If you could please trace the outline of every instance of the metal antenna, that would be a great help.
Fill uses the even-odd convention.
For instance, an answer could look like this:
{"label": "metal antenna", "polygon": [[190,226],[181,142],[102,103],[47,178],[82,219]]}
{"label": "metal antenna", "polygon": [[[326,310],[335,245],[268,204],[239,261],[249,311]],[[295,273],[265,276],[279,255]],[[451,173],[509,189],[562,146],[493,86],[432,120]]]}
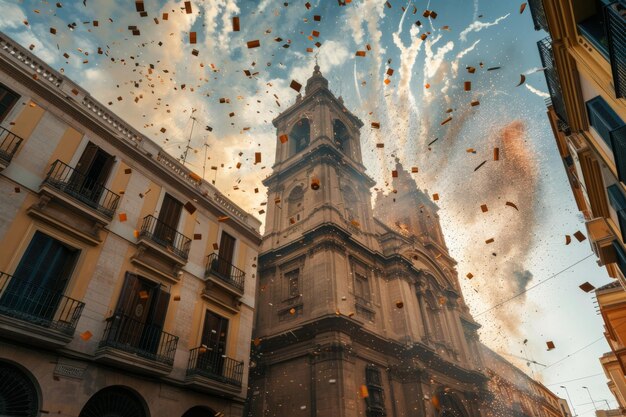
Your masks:
{"label": "metal antenna", "polygon": [[[197,119],[193,116],[189,116],[192,120],[192,124],[190,133],[185,150],[182,158],[183,160],[182,162],[185,166],[188,153],[188,151],[191,147],[190,146],[193,130],[196,120]],[[197,110],[193,109],[192,114]]]}
{"label": "metal antenna", "polygon": [[205,140],[204,146],[205,148],[203,166],[203,179],[205,178],[205,174],[207,157],[207,149],[211,146],[207,144]]}

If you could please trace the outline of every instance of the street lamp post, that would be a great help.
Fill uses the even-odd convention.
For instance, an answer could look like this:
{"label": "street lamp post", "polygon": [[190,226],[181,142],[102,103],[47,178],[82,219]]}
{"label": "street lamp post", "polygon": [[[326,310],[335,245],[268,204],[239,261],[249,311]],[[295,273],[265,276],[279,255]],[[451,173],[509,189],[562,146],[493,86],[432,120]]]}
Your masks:
{"label": "street lamp post", "polygon": [[590,399],[592,402],[594,406],[594,408],[597,412],[597,406],[596,408],[595,402],[592,397],[590,391],[588,387],[584,386],[582,388],[586,389],[588,392]]}
{"label": "street lamp post", "polygon": [[565,386],[559,386],[564,389],[565,389],[569,402],[570,403],[572,407],[572,411],[574,412],[574,416],[572,417],[577,417],[576,410],[575,410],[573,402],[572,403],[571,398],[567,389]]}

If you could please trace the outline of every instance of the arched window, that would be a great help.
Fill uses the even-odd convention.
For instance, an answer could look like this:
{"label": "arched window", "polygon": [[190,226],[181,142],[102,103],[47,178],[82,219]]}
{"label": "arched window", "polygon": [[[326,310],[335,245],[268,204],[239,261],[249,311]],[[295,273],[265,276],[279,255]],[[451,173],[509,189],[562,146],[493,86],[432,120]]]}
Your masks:
{"label": "arched window", "polygon": [[290,157],[302,151],[309,145],[310,141],[310,124],[308,119],[304,118],[296,123],[292,129],[289,135],[290,151],[289,155]]}
{"label": "arched window", "polygon": [[287,202],[287,213],[290,223],[294,223],[301,220],[301,216],[303,209],[304,192],[302,186],[296,186],[291,192],[288,197]]}
{"label": "arched window", "polygon": [[13,416],[34,417],[39,415],[40,404],[38,391],[31,378],[21,369],[17,366],[6,362],[0,362],[0,416]]}
{"label": "arched window", "polygon": [[442,321],[441,320],[441,310],[438,301],[429,289],[426,293],[426,301],[430,312],[429,317],[431,319],[433,336],[438,340],[444,340],[445,338]]}
{"label": "arched window", "polygon": [[79,417],[149,417],[148,413],[141,398],[131,390],[121,386],[110,386],[99,391],[91,397],[82,410]]}
{"label": "arched window", "polygon": [[347,127],[338,119],[333,120],[333,136],[334,142],[340,151],[344,153],[349,156],[351,156],[350,149],[350,136]]}
{"label": "arched window", "polygon": [[196,406],[191,408],[184,413],[182,417],[214,417],[219,415],[221,413],[218,413],[214,411],[210,408],[202,406]]}
{"label": "arched window", "polygon": [[440,391],[440,394],[438,395],[440,407],[440,416],[445,417],[467,417],[468,414],[456,394],[450,392]]}
{"label": "arched window", "polygon": [[346,187],[343,192],[344,201],[344,205],[347,221],[357,221],[359,218],[359,206],[357,198],[355,192],[350,187]]}

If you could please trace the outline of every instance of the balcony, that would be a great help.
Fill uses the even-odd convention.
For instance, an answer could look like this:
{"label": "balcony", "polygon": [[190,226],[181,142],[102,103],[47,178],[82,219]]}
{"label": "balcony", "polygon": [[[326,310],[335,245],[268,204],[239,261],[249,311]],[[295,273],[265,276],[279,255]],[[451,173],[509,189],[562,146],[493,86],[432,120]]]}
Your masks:
{"label": "balcony", "polygon": [[206,347],[202,346],[191,350],[188,365],[186,383],[201,388],[211,391],[226,391],[232,393],[237,393],[241,390],[243,375],[243,369],[244,363],[225,356],[220,353],[212,351]]}
{"label": "balcony", "polygon": [[529,0],[529,5],[534,25],[535,30],[543,29],[544,31],[549,32],[549,30],[545,13],[542,0]]}
{"label": "balcony", "polygon": [[39,196],[39,201],[28,208],[28,214],[94,246],[102,242],[100,234],[106,224],[110,223],[120,200],[119,196],[80,172],[58,160],[53,163],[40,187]]}
{"label": "balcony", "polygon": [[604,15],[606,24],[606,30],[608,41],[608,48],[613,77],[615,92],[617,98],[626,98],[626,1],[620,0],[610,5],[606,6]]}
{"label": "balcony", "polygon": [[542,65],[545,68],[544,73],[550,96],[551,102],[555,112],[561,121],[569,124],[568,118],[565,108],[565,104],[556,66],[554,60],[552,49],[551,38],[548,36],[537,43]]}
{"label": "balcony", "polygon": [[77,201],[111,220],[119,203],[120,196],[71,167],[57,159],[52,165],[44,181],[44,183],[69,196]]}
{"label": "balcony", "polygon": [[140,231],[139,238],[148,240],[166,249],[168,252],[173,254],[186,261],[190,249],[191,239],[183,235],[164,223],[160,221],[152,215],[148,215],[143,220],[142,226]]}
{"label": "balcony", "polygon": [[163,331],[159,326],[143,323],[123,314],[117,314],[107,319],[103,337],[96,352],[96,359],[101,362],[132,369],[142,373],[154,375],[166,375],[171,371],[178,342],[178,337]]}
{"label": "balcony", "polygon": [[68,297],[62,293],[24,281],[0,271],[0,335],[10,337],[16,340],[45,347],[60,348],[72,340],[76,325],[84,307],[84,303]]}
{"label": "balcony", "polygon": [[[231,291],[234,289],[237,295],[243,295],[245,279],[245,272],[233,265],[228,261],[217,254],[214,253],[208,256],[207,267],[205,273],[205,277],[209,279],[215,277],[219,280],[211,280],[215,283]],[[226,286],[222,285],[222,283],[228,284]]]}
{"label": "balcony", "polygon": [[141,228],[138,235],[138,244],[139,250],[131,259],[132,262],[149,270],[165,278],[175,282],[179,281],[179,273],[181,269],[187,262],[189,252],[191,243],[191,239],[178,232],[173,228],[160,221],[152,215],[148,215],[143,219]]}
{"label": "balcony", "polygon": [[[599,259],[599,265],[604,266],[604,265],[616,262],[617,258],[613,243],[616,237],[615,235],[609,226],[605,218],[599,217],[586,222],[587,235],[588,235],[590,244],[593,251]],[[621,224],[623,215],[619,217],[620,222]],[[610,197],[611,191],[611,186],[608,190]]]}
{"label": "balcony", "polygon": [[4,128],[0,127],[0,171],[4,170],[10,163],[13,157],[23,140],[23,139]]}

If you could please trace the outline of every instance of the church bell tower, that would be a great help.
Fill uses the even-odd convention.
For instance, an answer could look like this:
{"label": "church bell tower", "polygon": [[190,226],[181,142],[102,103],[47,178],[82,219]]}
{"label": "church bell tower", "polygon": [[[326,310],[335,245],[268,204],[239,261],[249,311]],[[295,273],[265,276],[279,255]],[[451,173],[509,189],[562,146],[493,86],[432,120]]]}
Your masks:
{"label": "church bell tower", "polygon": [[267,215],[258,266],[257,302],[251,365],[247,417],[317,416],[362,417],[404,416],[409,417],[435,417],[437,410],[430,398],[450,399],[458,410],[450,417],[480,417],[479,410],[469,400],[477,397],[485,378],[478,370],[481,359],[469,350],[476,343],[467,341],[466,335],[475,332],[475,323],[469,318],[464,318],[451,261],[445,255],[435,258],[421,239],[398,233],[372,216],[371,190],[375,183],[366,173],[362,161],[360,132],[363,122],[346,108],[341,97],[335,97],[317,64],[306,85],[304,96],[298,95],[294,103],[273,120],[276,131],[276,153],[272,174],[263,181],[268,190]]}

